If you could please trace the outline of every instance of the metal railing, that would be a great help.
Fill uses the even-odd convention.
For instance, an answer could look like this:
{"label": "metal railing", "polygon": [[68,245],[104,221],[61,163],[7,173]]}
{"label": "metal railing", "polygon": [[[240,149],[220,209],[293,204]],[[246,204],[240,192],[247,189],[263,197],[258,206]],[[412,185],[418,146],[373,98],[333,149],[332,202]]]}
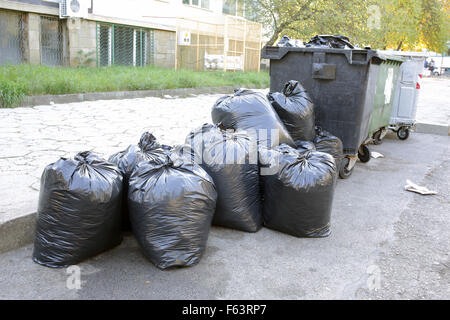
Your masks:
{"label": "metal railing", "polygon": [[[239,17],[225,15],[216,20],[205,19],[177,18],[177,43],[176,68],[181,69],[188,69],[198,71],[214,70],[233,71],[259,71],[260,67],[260,58],[262,25]],[[188,43],[180,43],[180,37],[189,39]]]}

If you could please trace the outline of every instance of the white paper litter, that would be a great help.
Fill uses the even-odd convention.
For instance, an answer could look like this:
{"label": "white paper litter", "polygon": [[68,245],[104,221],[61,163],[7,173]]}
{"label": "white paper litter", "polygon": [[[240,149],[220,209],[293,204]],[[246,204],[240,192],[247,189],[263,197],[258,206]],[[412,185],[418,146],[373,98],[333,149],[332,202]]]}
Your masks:
{"label": "white paper litter", "polygon": [[379,158],[384,158],[384,155],[380,153],[373,151],[371,153],[371,157],[376,159]]}
{"label": "white paper litter", "polygon": [[434,195],[438,193],[435,191],[429,190],[428,188],[415,184],[409,180],[406,180],[405,190],[418,193],[424,195]]}

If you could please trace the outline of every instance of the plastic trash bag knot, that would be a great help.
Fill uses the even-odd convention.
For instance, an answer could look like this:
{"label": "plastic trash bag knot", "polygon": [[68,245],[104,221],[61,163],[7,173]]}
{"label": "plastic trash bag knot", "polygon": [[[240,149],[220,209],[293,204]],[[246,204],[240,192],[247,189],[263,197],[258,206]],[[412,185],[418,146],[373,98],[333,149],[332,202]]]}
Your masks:
{"label": "plastic trash bag knot", "polygon": [[154,135],[148,132],[144,132],[146,133],[143,133],[138,144],[139,148],[143,151],[150,151],[160,147],[160,146],[156,139]]}

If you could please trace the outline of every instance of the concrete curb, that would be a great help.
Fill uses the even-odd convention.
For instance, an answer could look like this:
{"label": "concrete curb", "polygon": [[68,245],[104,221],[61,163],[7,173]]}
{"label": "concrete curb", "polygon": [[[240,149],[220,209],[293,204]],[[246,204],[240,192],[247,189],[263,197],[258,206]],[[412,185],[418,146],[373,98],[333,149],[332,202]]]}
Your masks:
{"label": "concrete curb", "polygon": [[416,123],[414,131],[418,133],[434,134],[439,135],[446,136],[450,136],[450,127],[449,125],[445,125],[428,123]]}
{"label": "concrete curb", "polygon": [[0,223],[0,253],[1,253],[19,248],[33,242],[34,241],[36,220],[36,213],[29,213],[16,218]]}
{"label": "concrete curb", "polygon": [[[20,105],[22,107],[27,107],[41,105],[48,105],[52,103],[59,104],[79,102],[87,101],[104,100],[129,99],[151,97],[163,97],[167,95],[173,97],[186,97],[190,95],[224,93],[222,94],[232,93],[236,87],[230,86],[222,86],[220,87],[192,88],[164,89],[160,90],[117,91],[118,92],[99,92],[74,94],[54,95],[30,96],[25,98]],[[256,87],[250,86],[249,89],[256,89]]]}

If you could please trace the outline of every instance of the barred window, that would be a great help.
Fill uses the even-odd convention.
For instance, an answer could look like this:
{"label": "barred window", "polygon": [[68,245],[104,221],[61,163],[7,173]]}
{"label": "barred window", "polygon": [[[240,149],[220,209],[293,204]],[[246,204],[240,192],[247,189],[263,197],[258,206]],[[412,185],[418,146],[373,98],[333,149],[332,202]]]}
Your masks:
{"label": "barred window", "polygon": [[183,4],[195,6],[207,9],[210,9],[210,0],[183,0],[182,2]]}
{"label": "barred window", "polygon": [[40,35],[41,57],[41,63],[45,65],[54,66],[59,66],[63,65],[63,30],[61,21],[55,17],[41,16],[40,21]]}
{"label": "barred window", "polygon": [[110,25],[98,24],[97,29],[97,66],[123,65],[134,66],[142,66],[154,63],[154,35],[153,30],[141,28],[136,28],[118,25]]}
{"label": "barred window", "polygon": [[24,49],[23,36],[23,25],[22,14],[13,12],[5,11],[0,11],[0,65],[5,64],[17,64],[23,62],[23,53]]}
{"label": "barred window", "polygon": [[224,0],[223,3],[223,7],[222,12],[225,14],[244,17],[245,15],[245,1],[243,0]]}
{"label": "barred window", "polygon": [[108,66],[112,65],[112,57],[111,42],[112,36],[111,34],[112,26],[98,25],[97,30],[97,41],[98,63],[99,66]]}

